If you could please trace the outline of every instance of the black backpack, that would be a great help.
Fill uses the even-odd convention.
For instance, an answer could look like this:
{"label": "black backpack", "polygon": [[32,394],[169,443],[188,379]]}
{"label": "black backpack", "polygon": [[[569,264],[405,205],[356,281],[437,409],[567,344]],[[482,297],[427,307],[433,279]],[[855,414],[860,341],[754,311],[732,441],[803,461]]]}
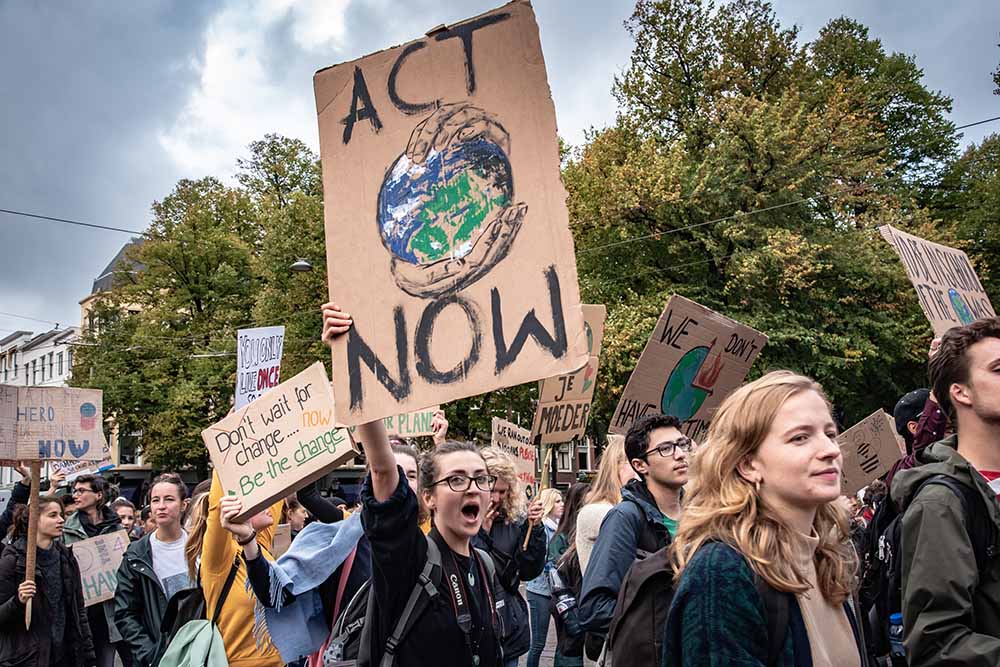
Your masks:
{"label": "black backpack", "polygon": [[[333,628],[323,656],[323,665],[331,667],[369,667],[372,663],[370,652],[371,640],[369,619],[374,617],[376,610],[371,578],[359,588],[341,612]],[[380,667],[391,667],[395,661],[395,651],[424,611],[438,594],[438,586],[444,577],[440,551],[434,540],[428,537],[427,560],[400,616],[386,644]],[[496,576],[495,562],[487,552],[476,549],[488,576],[488,587],[495,590]]]}
{"label": "black backpack", "polygon": [[[869,655],[873,658],[881,658],[890,654],[889,631],[891,615],[902,611],[902,569],[901,546],[903,514],[887,495],[875,512],[865,534],[866,551],[860,554],[862,561],[862,574],[859,601],[860,607],[859,620],[866,623]],[[918,486],[913,495],[914,500],[923,488],[933,483],[947,487],[960,499],[976,561],[977,568],[981,573],[996,554],[996,532],[977,491],[945,474],[939,474],[927,478]]]}

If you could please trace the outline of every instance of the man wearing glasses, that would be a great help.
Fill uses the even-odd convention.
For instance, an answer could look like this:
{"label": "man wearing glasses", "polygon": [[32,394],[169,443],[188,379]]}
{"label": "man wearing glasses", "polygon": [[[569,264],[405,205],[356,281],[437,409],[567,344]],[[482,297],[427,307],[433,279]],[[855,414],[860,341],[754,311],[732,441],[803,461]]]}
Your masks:
{"label": "man wearing glasses", "polygon": [[625,453],[640,479],[630,481],[622,490],[622,501],[609,512],[603,522],[583,578],[579,609],[581,624],[588,633],[606,637],[611,623],[622,582],[634,562],[669,545],[676,531],[681,512],[681,491],[688,478],[688,463],[694,442],[681,433],[678,418],[661,414],[644,417],[633,424],[625,437]]}

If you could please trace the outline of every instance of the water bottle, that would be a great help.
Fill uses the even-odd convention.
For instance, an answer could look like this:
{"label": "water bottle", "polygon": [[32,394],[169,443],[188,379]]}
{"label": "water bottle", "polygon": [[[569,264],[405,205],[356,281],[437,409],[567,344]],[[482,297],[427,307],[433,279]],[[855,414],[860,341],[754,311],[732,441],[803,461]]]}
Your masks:
{"label": "water bottle", "polygon": [[903,618],[901,613],[895,613],[890,616],[889,623],[889,631],[890,653],[892,664],[905,664],[905,651],[903,643]]}
{"label": "water bottle", "polygon": [[556,569],[554,568],[549,572],[549,576],[552,592],[552,597],[554,598],[556,610],[560,617],[565,620],[566,616],[576,605],[576,599],[572,592],[563,582]]}

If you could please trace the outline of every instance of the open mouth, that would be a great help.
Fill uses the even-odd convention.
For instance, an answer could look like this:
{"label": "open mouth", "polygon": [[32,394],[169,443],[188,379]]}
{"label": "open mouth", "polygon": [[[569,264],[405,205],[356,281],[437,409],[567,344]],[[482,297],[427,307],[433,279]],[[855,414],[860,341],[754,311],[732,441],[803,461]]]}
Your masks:
{"label": "open mouth", "polygon": [[480,510],[480,506],[478,502],[471,502],[471,501],[463,504],[461,508],[461,512],[463,516],[467,521],[474,522],[479,518]]}

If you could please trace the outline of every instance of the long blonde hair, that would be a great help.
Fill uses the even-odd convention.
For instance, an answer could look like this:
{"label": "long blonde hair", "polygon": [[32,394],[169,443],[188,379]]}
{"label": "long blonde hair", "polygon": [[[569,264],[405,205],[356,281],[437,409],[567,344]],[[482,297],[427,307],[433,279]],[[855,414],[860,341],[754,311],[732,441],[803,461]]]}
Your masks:
{"label": "long blonde hair", "polygon": [[554,509],[558,501],[562,499],[562,493],[557,489],[551,488],[547,488],[540,491],[539,498],[543,508],[543,519],[549,517]]}
{"label": "long blonde hair", "polygon": [[[760,448],[783,404],[791,397],[806,391],[816,392],[829,404],[821,386],[812,379],[787,371],[775,371],[738,389],[724,401],[714,416],[705,442],[693,458],[691,481],[686,487],[685,508],[673,545],[674,568],[678,577],[701,546],[710,541],[720,541],[738,550],[755,573],[777,590],[797,594],[810,590],[806,574],[796,564],[794,531],[783,523],[756,493],[754,485],[741,476],[737,468]],[[850,596],[857,566],[856,556],[850,545],[847,511],[836,500],[818,507],[813,526],[820,539],[815,556],[818,589],[830,604],[840,604]]]}
{"label": "long blonde hair", "polygon": [[505,516],[504,519],[506,523],[513,523],[526,516],[526,498],[523,485],[517,477],[513,461],[510,455],[496,447],[491,446],[483,448],[481,452],[490,474],[497,476],[498,481],[505,481],[509,485],[509,490],[501,506]]}
{"label": "long blonde hair", "polygon": [[204,537],[206,531],[209,500],[209,492],[204,492],[195,496],[191,501],[185,527],[188,532],[188,538],[185,545],[185,558],[187,562],[190,579],[196,582],[198,571],[198,559],[201,554]]}
{"label": "long blonde hair", "polygon": [[622,486],[619,476],[619,469],[626,460],[623,436],[608,434],[608,444],[602,455],[597,474],[589,492],[584,501],[584,505],[603,502],[616,505],[622,500],[621,491]]}

